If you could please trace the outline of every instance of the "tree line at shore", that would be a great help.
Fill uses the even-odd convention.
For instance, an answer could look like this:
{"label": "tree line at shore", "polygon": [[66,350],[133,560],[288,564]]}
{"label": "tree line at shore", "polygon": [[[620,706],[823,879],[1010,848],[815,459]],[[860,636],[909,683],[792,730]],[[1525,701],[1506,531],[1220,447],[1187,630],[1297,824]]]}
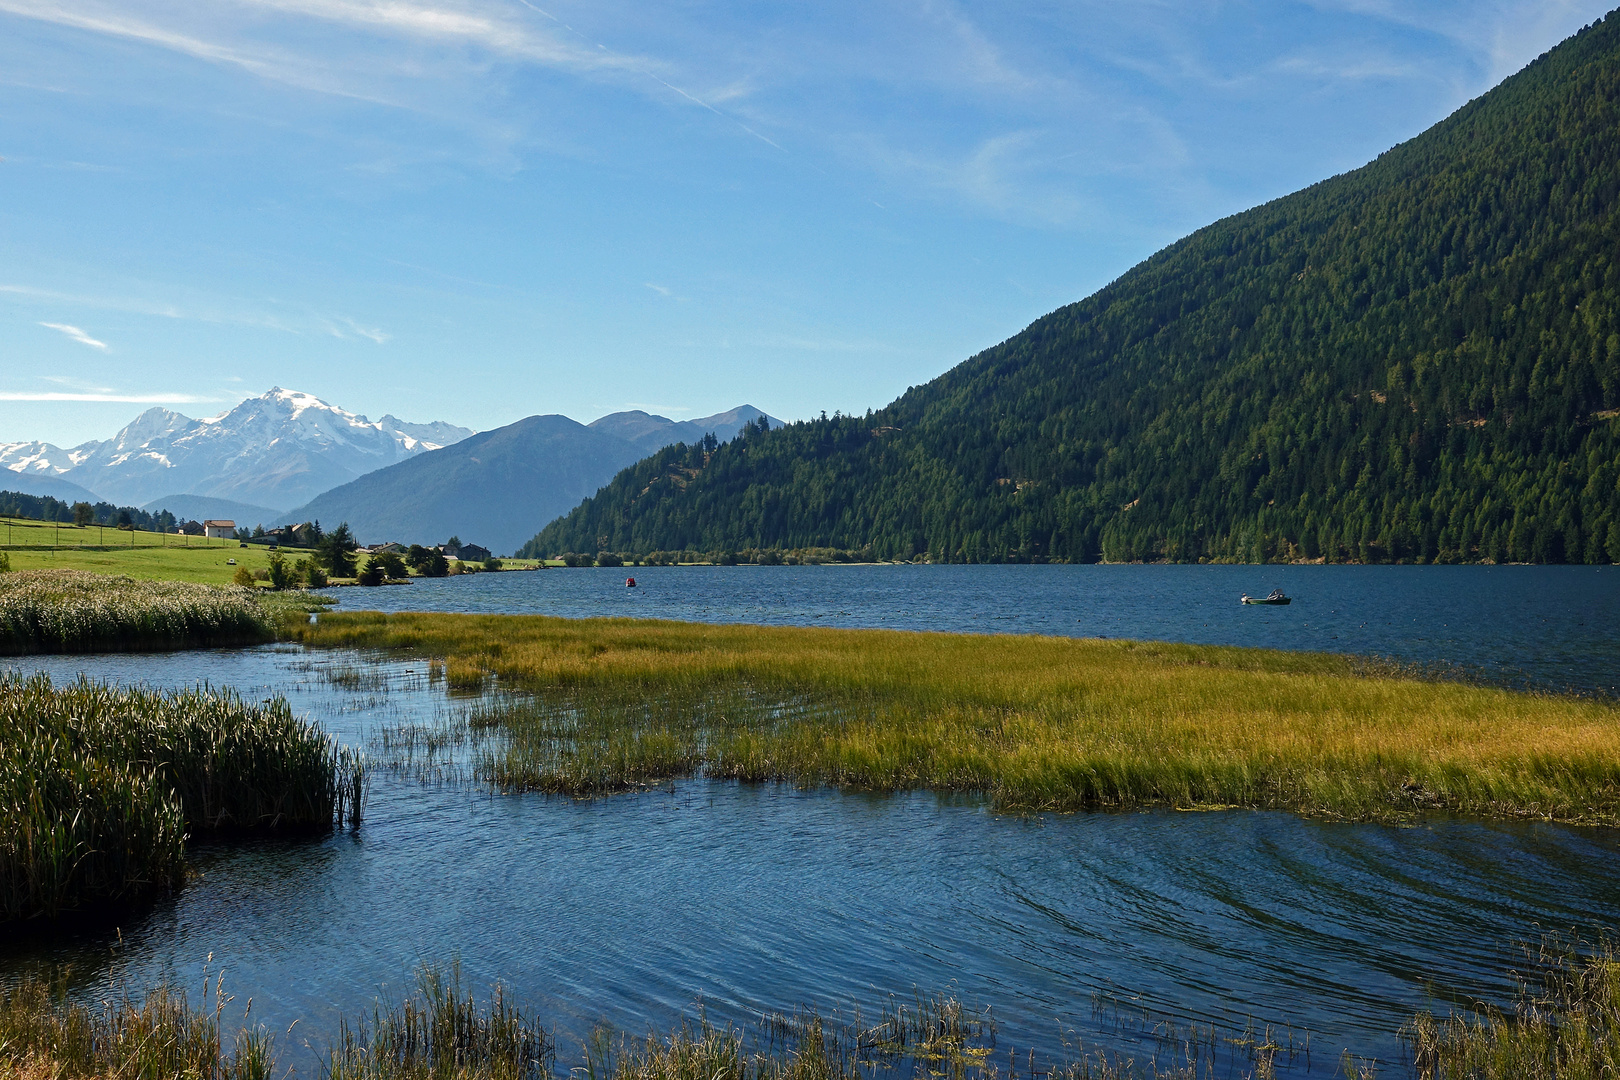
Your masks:
{"label": "tree line at shore", "polygon": [[131,506],[121,507],[106,501],[91,503],[87,501],[69,502],[50,497],[6,490],[0,492],[0,515],[56,523],[84,526],[92,525],[159,532],[167,532],[189,525],[201,532],[200,523],[184,521],[166,510],[150,512]]}

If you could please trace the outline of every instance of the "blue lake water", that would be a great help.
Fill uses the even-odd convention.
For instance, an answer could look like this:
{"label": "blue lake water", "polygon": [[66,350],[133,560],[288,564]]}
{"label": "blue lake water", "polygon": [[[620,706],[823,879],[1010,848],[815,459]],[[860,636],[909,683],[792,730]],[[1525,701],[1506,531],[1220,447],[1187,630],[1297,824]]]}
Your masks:
{"label": "blue lake water", "polygon": [[[405,587],[330,590],[344,608],[549,614],[570,617],[623,616],[702,621],[1113,637],[1357,653],[1464,669],[1510,683],[1548,689],[1620,694],[1620,567],[1474,566],[880,566],[594,568],[420,579]],[[1294,599],[1287,607],[1239,606],[1240,594],[1261,595],[1279,587]],[[627,575],[635,575],[638,588],[623,587]]]}
{"label": "blue lake water", "polygon": [[[1556,929],[1592,934],[1620,927],[1620,831],[1434,818],[1406,828],[1311,821],[1274,812],[997,815],[975,800],[688,782],[650,793],[586,801],[508,794],[380,772],[360,831],[314,840],[199,846],[193,856],[201,876],[175,897],[117,927],[32,938],[0,929],[0,974],[65,961],[86,989],[113,980],[199,987],[206,968],[275,1032],[305,1076],[338,1017],[402,992],[418,962],[458,959],[474,985],[501,979],[562,1034],[558,1066],[574,1063],[581,1038],[601,1020],[633,1033],[667,1027],[700,1005],[722,1022],[807,1003],[829,1010],[941,990],[994,1010],[1001,1045],[1055,1059],[1078,1045],[1144,1052],[1143,1020],[1211,1021],[1236,1032],[1251,1022],[1310,1034],[1312,1053],[1285,1072],[1333,1075],[1343,1052],[1389,1064],[1404,1061],[1398,1029],[1418,1009],[1510,999],[1518,946]],[[1618,683],[1620,574],[1609,568],[1458,567],[904,567],[583,569],[473,576],[386,589],[334,591],[345,607],[523,612],[1131,637],[1350,651],[1463,667],[1508,681],[1607,693]],[[276,646],[205,653],[0,659],[6,668],[165,686],[228,684],[253,697],[279,693],[352,745],[370,746],[385,725],[443,723],[469,704],[428,681],[424,663]],[[1287,608],[1240,608],[1235,597],[1278,587],[1298,598]],[[372,681],[344,688],[330,674],[364,667]]]}

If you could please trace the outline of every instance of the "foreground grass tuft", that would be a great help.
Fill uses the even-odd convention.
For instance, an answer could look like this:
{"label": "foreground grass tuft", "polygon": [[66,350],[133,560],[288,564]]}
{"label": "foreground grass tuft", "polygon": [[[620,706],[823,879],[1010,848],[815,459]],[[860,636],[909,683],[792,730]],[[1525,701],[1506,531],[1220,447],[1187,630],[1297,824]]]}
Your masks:
{"label": "foreground grass tuft", "polygon": [[1513,1014],[1487,1008],[1480,1015],[1439,1018],[1424,1013],[1413,1020],[1405,1032],[1414,1050],[1416,1073],[1423,1080],[1510,1080],[1521,1077],[1553,1077],[1580,1080],[1620,1076],[1620,960],[1611,944],[1604,943],[1582,956],[1564,943],[1551,940],[1532,961],[1533,978],[1521,980],[1521,997]]}
{"label": "foreground grass tuft", "polygon": [[472,718],[500,736],[478,766],[485,779],[503,788],[595,795],[689,775],[896,790],[925,788],[984,793],[1005,810],[1054,810],[1151,805],[1277,808],[1356,819],[1386,819],[1433,811],[1620,824],[1620,705],[1405,677],[1348,657],[1225,647],[1068,639],[536,617],[358,613],[333,613],[292,632],[315,647],[409,648],[444,661],[439,670],[452,689],[502,688],[508,698]]}
{"label": "foreground grass tuft", "polygon": [[[662,1037],[628,1038],[600,1028],[584,1048],[581,1066],[558,1073],[553,1035],[514,1004],[498,983],[482,1003],[463,985],[458,967],[429,967],[420,970],[415,991],[398,1003],[379,1004],[366,1020],[341,1021],[320,1072],[330,1080],[546,1080],[562,1074],[602,1080],[867,1080],[881,1074],[995,1078],[997,1071],[988,1061],[995,1025],[949,998],[930,998],[886,1009],[877,1021],[825,1019],[814,1011],[769,1015],[747,1029],[717,1027],[701,1017]],[[192,1009],[183,994],[161,987],[139,1001],[120,994],[93,1008],[74,1002],[36,977],[0,991],[0,1076],[44,1080],[185,1076],[208,1080],[264,1080],[279,1075],[271,1039],[262,1029],[240,1031],[227,1054],[220,1017],[230,999],[214,988],[214,1009]],[[1054,1080],[1110,1075],[1088,1069],[1052,1075]]]}
{"label": "foreground grass tuft", "polygon": [[242,1030],[228,1053],[222,1044],[218,1010],[206,1011],[190,1007],[185,994],[162,986],[138,1000],[125,994],[99,1002],[98,1008],[70,1002],[55,988],[38,979],[26,979],[16,986],[0,990],[0,1076],[20,1080],[98,1080],[105,1078],[194,1078],[198,1080],[270,1080],[274,1072],[269,1036],[261,1030]]}
{"label": "foreground grass tuft", "polygon": [[357,757],[339,747],[318,727],[294,717],[283,698],[250,705],[232,692],[203,689],[164,693],[79,682],[57,687],[45,676],[0,675],[0,922],[88,906],[129,903],[183,882],[187,834],[270,829],[322,829],[357,822],[364,792],[364,772]]}
{"label": "foreground grass tuft", "polygon": [[[398,1003],[379,1004],[367,1019],[341,1022],[319,1072],[329,1080],[541,1080],[565,1075],[583,1080],[872,1080],[887,1077],[930,1077],[960,1080],[1105,1080],[1210,1080],[1215,1076],[1262,1080],[1278,1075],[1282,1047],[1252,1031],[1236,1035],[1198,1026],[1184,1030],[1156,1025],[1154,1042],[1135,1057],[1066,1043],[1067,1060],[1045,1061],[1011,1047],[999,1051],[988,1010],[975,1013],[951,997],[918,997],[913,1005],[892,1002],[877,1018],[825,1016],[813,1010],[765,1015],[746,1027],[716,1026],[701,1014],[666,1033],[630,1038],[600,1027],[583,1046],[578,1065],[558,1069],[555,1038],[496,985],[482,1004],[463,985],[458,967],[421,969],[415,991]],[[94,1006],[78,1003],[37,977],[27,976],[0,992],[0,1077],[22,1080],[98,1080],[109,1077],[192,1077],[198,1080],[266,1080],[294,1075],[277,1064],[272,1038],[260,1027],[239,1030],[227,1051],[221,1018],[230,1000],[216,983],[199,1010],[183,994],[162,986],[142,999],[113,994]],[[1544,951],[1513,1015],[1487,1008],[1476,1016],[1419,1014],[1404,1029],[1419,1080],[1601,1080],[1620,1071],[1620,961],[1606,944],[1582,956],[1567,950]],[[1372,1075],[1347,1057],[1341,1069],[1347,1077]]]}
{"label": "foreground grass tuft", "polygon": [[394,1006],[377,1008],[368,1022],[341,1022],[338,1037],[328,1052],[327,1080],[384,1080],[449,1077],[486,1077],[492,1080],[544,1080],[552,1075],[554,1045],[548,1032],[514,1006],[499,983],[493,988],[488,1005],[482,1007],[462,984],[459,968],[452,965],[448,973],[430,966],[419,971],[416,992]]}
{"label": "foreground grass tuft", "polygon": [[276,637],[273,623],[249,589],[182,582],[145,581],[75,570],[40,570],[0,574],[0,653],[74,652],[212,647],[263,643]]}

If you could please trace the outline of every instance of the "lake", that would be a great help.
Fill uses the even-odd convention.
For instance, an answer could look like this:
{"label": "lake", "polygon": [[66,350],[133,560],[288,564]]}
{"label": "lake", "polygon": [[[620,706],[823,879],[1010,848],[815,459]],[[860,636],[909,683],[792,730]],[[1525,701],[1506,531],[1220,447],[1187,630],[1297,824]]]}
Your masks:
{"label": "lake", "polygon": [[[329,590],[345,608],[546,614],[570,617],[621,616],[700,621],[1111,637],[1355,653],[1462,670],[1511,685],[1620,695],[1620,567],[1534,566],[1204,566],[1193,565],[983,566],[864,566],[582,568],[419,579],[405,587]],[[1240,594],[1262,595],[1279,587],[1294,599],[1289,607],[1240,606]],[[630,574],[639,587],[623,587]]]}
{"label": "lake", "polygon": [[[337,1019],[405,990],[418,963],[458,960],[475,986],[501,979],[560,1033],[559,1068],[574,1063],[580,1041],[601,1020],[634,1034],[668,1027],[700,1006],[722,1023],[807,1003],[828,1010],[941,991],[993,1009],[1000,1046],[1053,1059],[1076,1047],[1150,1051],[1149,1026],[1160,1019],[1289,1029],[1312,1053],[1283,1063],[1290,1074],[1336,1074],[1342,1055],[1402,1063],[1399,1028],[1416,1010],[1510,999],[1518,947],[1556,929],[1592,934],[1620,925],[1620,831],[1432,817],[1408,828],[1314,821],[1266,812],[997,815],[978,800],[919,794],[882,796],[698,781],[592,801],[505,794],[381,771],[361,830],[320,839],[196,847],[197,881],[121,927],[0,941],[0,974],[65,961],[85,989],[119,978],[140,989],[164,978],[196,990],[208,970],[277,1033],[300,1021],[281,1045],[307,1076]],[[376,590],[334,589],[345,607],[525,612],[1150,638],[1370,653],[1466,669],[1508,682],[1612,694],[1617,677],[1620,573],[1606,567],[871,567],[573,569],[471,576]],[[3,658],[6,668],[174,687],[209,681],[257,698],[279,692],[352,745],[371,746],[388,725],[445,723],[474,703],[429,682],[425,663],[272,646],[209,653]],[[1288,608],[1240,608],[1235,597],[1278,586],[1297,598]]]}

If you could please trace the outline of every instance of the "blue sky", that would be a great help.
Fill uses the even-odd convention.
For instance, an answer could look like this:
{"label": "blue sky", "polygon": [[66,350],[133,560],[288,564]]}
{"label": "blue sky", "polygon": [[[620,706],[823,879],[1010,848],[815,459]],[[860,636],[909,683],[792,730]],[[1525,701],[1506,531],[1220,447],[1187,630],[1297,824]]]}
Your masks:
{"label": "blue sky", "polygon": [[586,420],[625,407],[696,417],[748,402],[786,419],[876,406],[1107,282],[1158,248],[1205,223],[1359,165],[1428,126],[1604,12],[1610,0],[1177,0],[966,3],[943,0],[829,0],[816,4],[509,0],[0,0],[0,442],[39,438],[65,445],[107,436],[151,402],[206,416],[279,383],[358,411],[489,428],[547,411]]}

